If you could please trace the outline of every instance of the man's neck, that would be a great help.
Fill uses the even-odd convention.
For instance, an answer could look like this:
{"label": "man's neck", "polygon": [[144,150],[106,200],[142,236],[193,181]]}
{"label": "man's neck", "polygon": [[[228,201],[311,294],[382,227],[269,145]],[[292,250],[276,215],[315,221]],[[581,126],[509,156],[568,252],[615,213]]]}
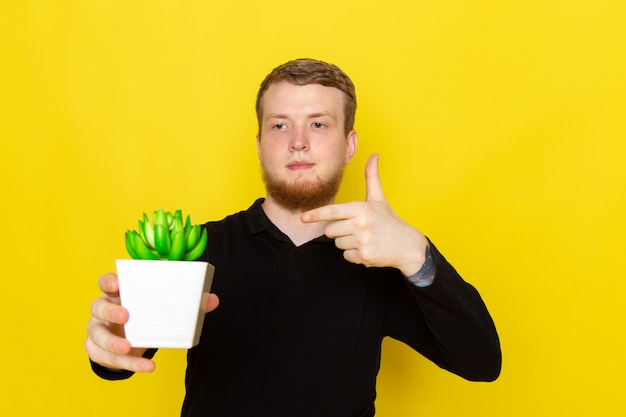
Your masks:
{"label": "man's neck", "polygon": [[295,212],[284,208],[268,195],[262,205],[263,210],[271,222],[282,232],[290,238],[294,245],[299,246],[312,240],[324,234],[324,230],[325,222],[310,223],[306,224],[300,221],[300,217],[303,211]]}

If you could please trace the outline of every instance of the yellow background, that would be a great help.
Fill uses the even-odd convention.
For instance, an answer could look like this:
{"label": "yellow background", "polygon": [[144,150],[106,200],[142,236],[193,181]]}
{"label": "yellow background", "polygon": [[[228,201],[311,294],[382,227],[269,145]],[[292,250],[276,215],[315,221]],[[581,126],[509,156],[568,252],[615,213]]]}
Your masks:
{"label": "yellow background", "polygon": [[357,117],[360,145],[339,200],[364,198],[363,168],[368,154],[379,151],[381,176],[388,200],[399,214],[430,237],[465,278],[479,288],[498,326],[505,358],[501,378],[493,384],[470,383],[440,370],[399,343],[386,341],[376,404],[380,416],[556,416],[624,416],[624,333],[626,169],[626,3],[620,0],[514,0],[258,1],[64,1],[4,0],[0,7],[0,153],[2,157],[1,250],[3,265],[0,416],[80,415],[177,416],[184,391],[185,351],[165,350],[158,353],[156,373],[117,383],[101,381],[90,372],[83,346],[90,303],[98,294],[96,280],[125,254],[123,235],[145,210],[181,208],[199,222],[221,217],[247,207],[263,193],[256,157],[253,102],[259,82],[275,66],[294,57],[313,57],[336,63],[352,76],[360,99]]}

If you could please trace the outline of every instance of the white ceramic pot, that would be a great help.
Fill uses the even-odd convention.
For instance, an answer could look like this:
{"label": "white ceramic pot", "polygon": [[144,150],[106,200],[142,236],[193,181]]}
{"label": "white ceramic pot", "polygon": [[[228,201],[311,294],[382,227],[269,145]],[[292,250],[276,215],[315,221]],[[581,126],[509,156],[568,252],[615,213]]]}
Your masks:
{"label": "white ceramic pot", "polygon": [[137,260],[116,260],[116,264],[119,283],[121,303],[129,312],[129,319],[124,328],[126,337],[133,347],[156,348],[191,348],[199,342],[205,315],[204,310],[201,306],[202,292],[209,292],[212,285],[214,266],[206,262],[193,261]]}

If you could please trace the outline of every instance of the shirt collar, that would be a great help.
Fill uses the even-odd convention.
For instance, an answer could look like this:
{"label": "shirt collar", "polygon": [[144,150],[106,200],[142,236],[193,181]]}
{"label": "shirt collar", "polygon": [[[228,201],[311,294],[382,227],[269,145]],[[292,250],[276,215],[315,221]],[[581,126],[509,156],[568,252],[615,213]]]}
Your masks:
{"label": "shirt collar", "polygon": [[[288,236],[286,235],[272,223],[263,210],[262,205],[265,199],[259,197],[245,213],[245,217],[251,234],[255,234],[267,231],[274,237],[280,240],[291,242]],[[333,242],[333,240],[324,235],[312,240],[314,241],[325,242]]]}
{"label": "shirt collar", "polygon": [[275,227],[266,215],[262,207],[262,203],[264,202],[265,198],[258,198],[252,205],[245,213],[245,217],[251,234],[256,234],[268,229],[270,225]]}

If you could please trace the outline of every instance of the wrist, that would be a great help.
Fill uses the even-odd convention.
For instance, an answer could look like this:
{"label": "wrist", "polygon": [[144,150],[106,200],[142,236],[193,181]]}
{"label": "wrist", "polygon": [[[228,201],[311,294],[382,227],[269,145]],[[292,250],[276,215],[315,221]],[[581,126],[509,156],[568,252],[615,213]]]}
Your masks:
{"label": "wrist", "polygon": [[415,228],[412,228],[412,234],[407,236],[404,240],[403,249],[400,253],[402,254],[402,258],[398,259],[399,263],[395,266],[406,276],[411,276],[419,272],[425,262],[429,244],[429,240]]}
{"label": "wrist", "polygon": [[430,245],[427,244],[425,248],[424,255],[424,259],[420,268],[414,273],[409,275],[405,273],[405,275],[409,281],[418,287],[425,287],[431,285],[434,280],[435,276],[435,263],[434,258],[430,249]]}

